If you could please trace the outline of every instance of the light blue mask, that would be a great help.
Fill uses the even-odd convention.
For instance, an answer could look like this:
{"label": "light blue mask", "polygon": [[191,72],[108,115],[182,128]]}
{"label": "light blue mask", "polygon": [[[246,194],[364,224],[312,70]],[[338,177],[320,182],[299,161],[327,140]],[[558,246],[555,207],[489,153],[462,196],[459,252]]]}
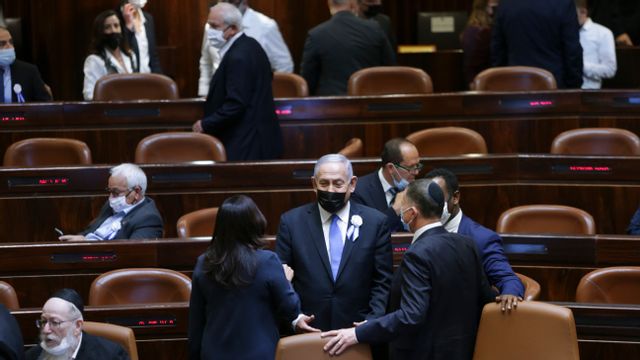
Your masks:
{"label": "light blue mask", "polygon": [[396,180],[396,179],[393,175],[392,177],[392,181],[393,179],[394,186],[398,191],[399,192],[404,191],[409,185],[410,184],[408,180],[401,176],[394,165],[394,170],[399,178],[400,178],[400,180]]}
{"label": "light blue mask", "polygon": [[9,66],[14,63],[14,62],[16,58],[15,50],[14,48],[10,48],[8,49],[0,49],[0,66]]}

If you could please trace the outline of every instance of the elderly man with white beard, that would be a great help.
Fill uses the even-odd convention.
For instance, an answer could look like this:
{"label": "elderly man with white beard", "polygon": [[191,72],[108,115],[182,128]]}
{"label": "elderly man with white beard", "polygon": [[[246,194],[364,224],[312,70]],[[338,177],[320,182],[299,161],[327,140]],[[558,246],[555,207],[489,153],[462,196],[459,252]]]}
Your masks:
{"label": "elderly man with white beard", "polygon": [[26,360],[107,360],[128,360],[129,356],[122,346],[103,338],[91,335],[83,332],[83,316],[82,312],[84,308],[82,299],[74,289],[63,289],[56,292],[43,306],[41,317],[36,321],[36,325],[40,330],[40,344],[32,348],[26,353]]}

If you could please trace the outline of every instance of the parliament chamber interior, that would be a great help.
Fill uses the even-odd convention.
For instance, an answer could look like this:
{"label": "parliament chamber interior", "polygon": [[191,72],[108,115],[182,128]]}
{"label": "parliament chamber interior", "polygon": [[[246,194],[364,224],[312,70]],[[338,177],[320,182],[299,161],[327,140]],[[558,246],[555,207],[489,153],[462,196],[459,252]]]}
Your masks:
{"label": "parliament chamber interior", "polygon": [[[209,0],[149,0],[143,10],[153,15],[158,57],[163,74],[110,74],[96,81],[92,102],[83,99],[83,65],[91,42],[94,19],[101,11],[118,8],[118,0],[74,1],[1,0],[0,28],[10,29],[17,59],[36,65],[52,101],[10,101],[0,104],[0,150],[4,156],[0,175],[0,300],[17,320],[26,349],[39,345],[36,323],[49,296],[62,288],[74,288],[84,300],[85,331],[121,342],[132,359],[189,359],[188,341],[190,281],[197,258],[209,248],[219,206],[229,197],[240,193],[252,198],[266,219],[266,248],[274,251],[282,213],[317,200],[311,181],[317,159],[326,154],[342,153],[352,162],[354,175],[360,177],[380,170],[380,153],[388,139],[405,138],[416,146],[423,167],[416,179],[437,168],[448,169],[458,177],[464,214],[500,235],[506,257],[525,287],[525,299],[507,322],[480,324],[474,359],[493,358],[491,346],[500,347],[500,339],[486,332],[492,325],[534,344],[540,333],[534,332],[537,306],[565,308],[575,338],[562,345],[560,339],[542,340],[537,352],[556,347],[577,347],[581,359],[640,359],[640,238],[630,233],[640,201],[640,46],[616,46],[617,72],[596,90],[563,87],[551,71],[526,65],[493,67],[480,71],[470,83],[465,77],[465,58],[460,35],[473,8],[474,0],[382,1],[381,11],[389,17],[396,42],[393,66],[367,67],[351,74],[342,94],[317,96],[301,68],[308,31],[332,17],[326,0],[249,0],[249,7],[275,20],[293,61],[293,72],[274,72],[272,85],[274,117],[282,137],[282,151],[277,158],[237,160],[233,148],[225,147],[225,139],[192,131],[195,122],[209,116],[210,98],[198,94],[204,28],[209,15]],[[65,234],[79,234],[101,211],[109,194],[104,191],[113,167],[123,163],[137,163],[147,176],[146,196],[153,199],[164,224],[161,238],[97,241],[59,241],[55,228]],[[398,268],[412,243],[413,233],[395,231],[390,237],[394,268]],[[106,329],[96,322],[117,325]]]}

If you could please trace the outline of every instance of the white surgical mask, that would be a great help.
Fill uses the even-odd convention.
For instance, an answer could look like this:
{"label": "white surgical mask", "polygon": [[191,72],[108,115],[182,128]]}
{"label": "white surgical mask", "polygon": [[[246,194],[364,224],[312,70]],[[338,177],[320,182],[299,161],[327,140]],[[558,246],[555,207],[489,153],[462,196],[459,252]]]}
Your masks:
{"label": "white surgical mask", "polygon": [[403,217],[404,212],[412,208],[408,208],[406,209],[401,209],[400,214],[400,219],[404,229],[407,231],[411,231],[410,228],[409,224],[415,220],[415,216],[410,220],[409,221],[405,221]]}
{"label": "white surgical mask", "polygon": [[14,63],[14,62],[16,58],[15,49],[13,48],[9,48],[7,49],[0,49],[0,66],[9,66]]}
{"label": "white surgical mask", "polygon": [[135,8],[139,9],[144,8],[147,2],[147,0],[129,0],[129,3],[133,5]]}
{"label": "white surgical mask", "polygon": [[226,42],[223,35],[223,31],[209,27],[206,31],[207,33],[207,38],[211,46],[217,49],[221,49],[224,45]]}
{"label": "white surgical mask", "polygon": [[126,195],[121,195],[123,196],[114,197],[110,197],[109,200],[109,204],[112,209],[114,213],[118,213],[127,209],[135,205],[133,204],[128,204],[126,200]]}
{"label": "white surgical mask", "polygon": [[443,224],[441,225],[445,225],[449,219],[451,215],[448,210],[448,206],[446,200],[444,203],[442,214],[440,220],[440,222]]}

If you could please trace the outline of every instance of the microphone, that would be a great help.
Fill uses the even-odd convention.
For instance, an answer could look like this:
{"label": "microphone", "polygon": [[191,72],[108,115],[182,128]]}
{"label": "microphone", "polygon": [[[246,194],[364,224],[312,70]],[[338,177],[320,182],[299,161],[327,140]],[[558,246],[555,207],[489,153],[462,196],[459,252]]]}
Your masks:
{"label": "microphone", "polygon": [[20,103],[25,103],[25,100],[22,94],[22,87],[20,84],[16,83],[13,87],[13,90],[16,95],[19,104]]}

